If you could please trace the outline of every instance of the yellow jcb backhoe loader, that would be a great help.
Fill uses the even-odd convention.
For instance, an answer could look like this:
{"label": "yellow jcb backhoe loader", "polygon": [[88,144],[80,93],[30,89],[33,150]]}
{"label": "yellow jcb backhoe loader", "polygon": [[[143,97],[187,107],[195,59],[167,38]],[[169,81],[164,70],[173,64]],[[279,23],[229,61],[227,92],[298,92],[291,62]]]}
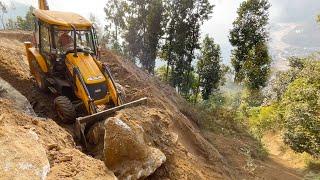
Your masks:
{"label": "yellow jcb backhoe loader", "polygon": [[88,127],[96,122],[104,119],[112,113],[121,109],[131,106],[135,106],[146,102],[147,98],[143,98],[136,101],[125,104],[123,102],[123,95],[120,89],[113,79],[110,69],[107,65],[99,61],[100,56],[97,36],[93,24],[78,14],[68,12],[50,11],[46,0],[39,0],[39,8],[34,11],[35,20],[34,43],[28,42],[25,43],[26,51],[31,74],[33,75],[40,90],[45,91],[49,91],[56,95],[54,102],[55,109],[59,117],[63,123],[75,123],[76,130],[76,134],[83,142],[86,147],[87,143],[85,136],[85,132]]}

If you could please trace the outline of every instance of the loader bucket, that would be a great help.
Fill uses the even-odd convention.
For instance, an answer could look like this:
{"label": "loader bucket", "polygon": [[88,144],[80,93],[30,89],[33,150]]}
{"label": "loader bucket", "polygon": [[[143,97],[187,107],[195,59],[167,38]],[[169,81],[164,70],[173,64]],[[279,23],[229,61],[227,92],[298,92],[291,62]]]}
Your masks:
{"label": "loader bucket", "polygon": [[94,114],[83,117],[80,117],[76,118],[75,127],[75,131],[77,138],[79,138],[82,142],[84,145],[86,149],[88,146],[85,135],[85,130],[91,126],[92,125],[100,121],[102,121],[112,114],[118,111],[126,108],[138,106],[146,103],[147,102],[147,98],[145,97],[138,100],[133,101],[125,104],[108,109]]}

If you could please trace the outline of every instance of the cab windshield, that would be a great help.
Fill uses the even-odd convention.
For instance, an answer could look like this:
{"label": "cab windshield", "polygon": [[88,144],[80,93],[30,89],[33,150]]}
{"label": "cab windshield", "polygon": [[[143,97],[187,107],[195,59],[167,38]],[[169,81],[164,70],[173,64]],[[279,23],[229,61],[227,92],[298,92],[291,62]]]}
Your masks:
{"label": "cab windshield", "polygon": [[54,34],[55,38],[54,37],[57,51],[58,49],[58,54],[65,54],[69,52],[74,50],[74,32],[76,32],[76,43],[77,49],[89,51],[89,52],[93,52],[95,51],[93,41],[92,35],[91,31],[87,30],[85,31],[61,30],[56,30]]}

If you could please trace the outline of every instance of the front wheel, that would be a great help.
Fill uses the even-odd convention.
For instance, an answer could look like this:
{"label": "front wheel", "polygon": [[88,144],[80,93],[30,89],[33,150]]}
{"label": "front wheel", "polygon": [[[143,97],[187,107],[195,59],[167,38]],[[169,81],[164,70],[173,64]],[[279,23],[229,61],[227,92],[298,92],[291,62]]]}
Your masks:
{"label": "front wheel", "polygon": [[75,122],[76,118],[76,111],[74,106],[71,101],[67,97],[63,96],[58,96],[54,101],[54,106],[57,113],[62,123],[69,124],[71,124]]}

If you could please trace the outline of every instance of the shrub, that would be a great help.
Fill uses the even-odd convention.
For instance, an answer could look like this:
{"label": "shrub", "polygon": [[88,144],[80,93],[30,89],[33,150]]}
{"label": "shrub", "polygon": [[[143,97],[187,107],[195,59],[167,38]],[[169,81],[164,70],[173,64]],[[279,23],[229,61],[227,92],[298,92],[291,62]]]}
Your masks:
{"label": "shrub", "polygon": [[252,133],[259,138],[261,138],[264,132],[271,130],[275,130],[281,128],[281,115],[280,110],[278,104],[273,104],[273,105],[262,107],[257,107],[250,109],[249,113],[248,124]]}
{"label": "shrub", "polygon": [[289,145],[292,149],[298,152],[306,152],[314,156],[320,156],[320,88],[320,62],[313,62],[306,66],[299,75],[297,79],[291,83],[286,91],[282,100],[283,114],[285,130],[284,137],[285,143]]}

